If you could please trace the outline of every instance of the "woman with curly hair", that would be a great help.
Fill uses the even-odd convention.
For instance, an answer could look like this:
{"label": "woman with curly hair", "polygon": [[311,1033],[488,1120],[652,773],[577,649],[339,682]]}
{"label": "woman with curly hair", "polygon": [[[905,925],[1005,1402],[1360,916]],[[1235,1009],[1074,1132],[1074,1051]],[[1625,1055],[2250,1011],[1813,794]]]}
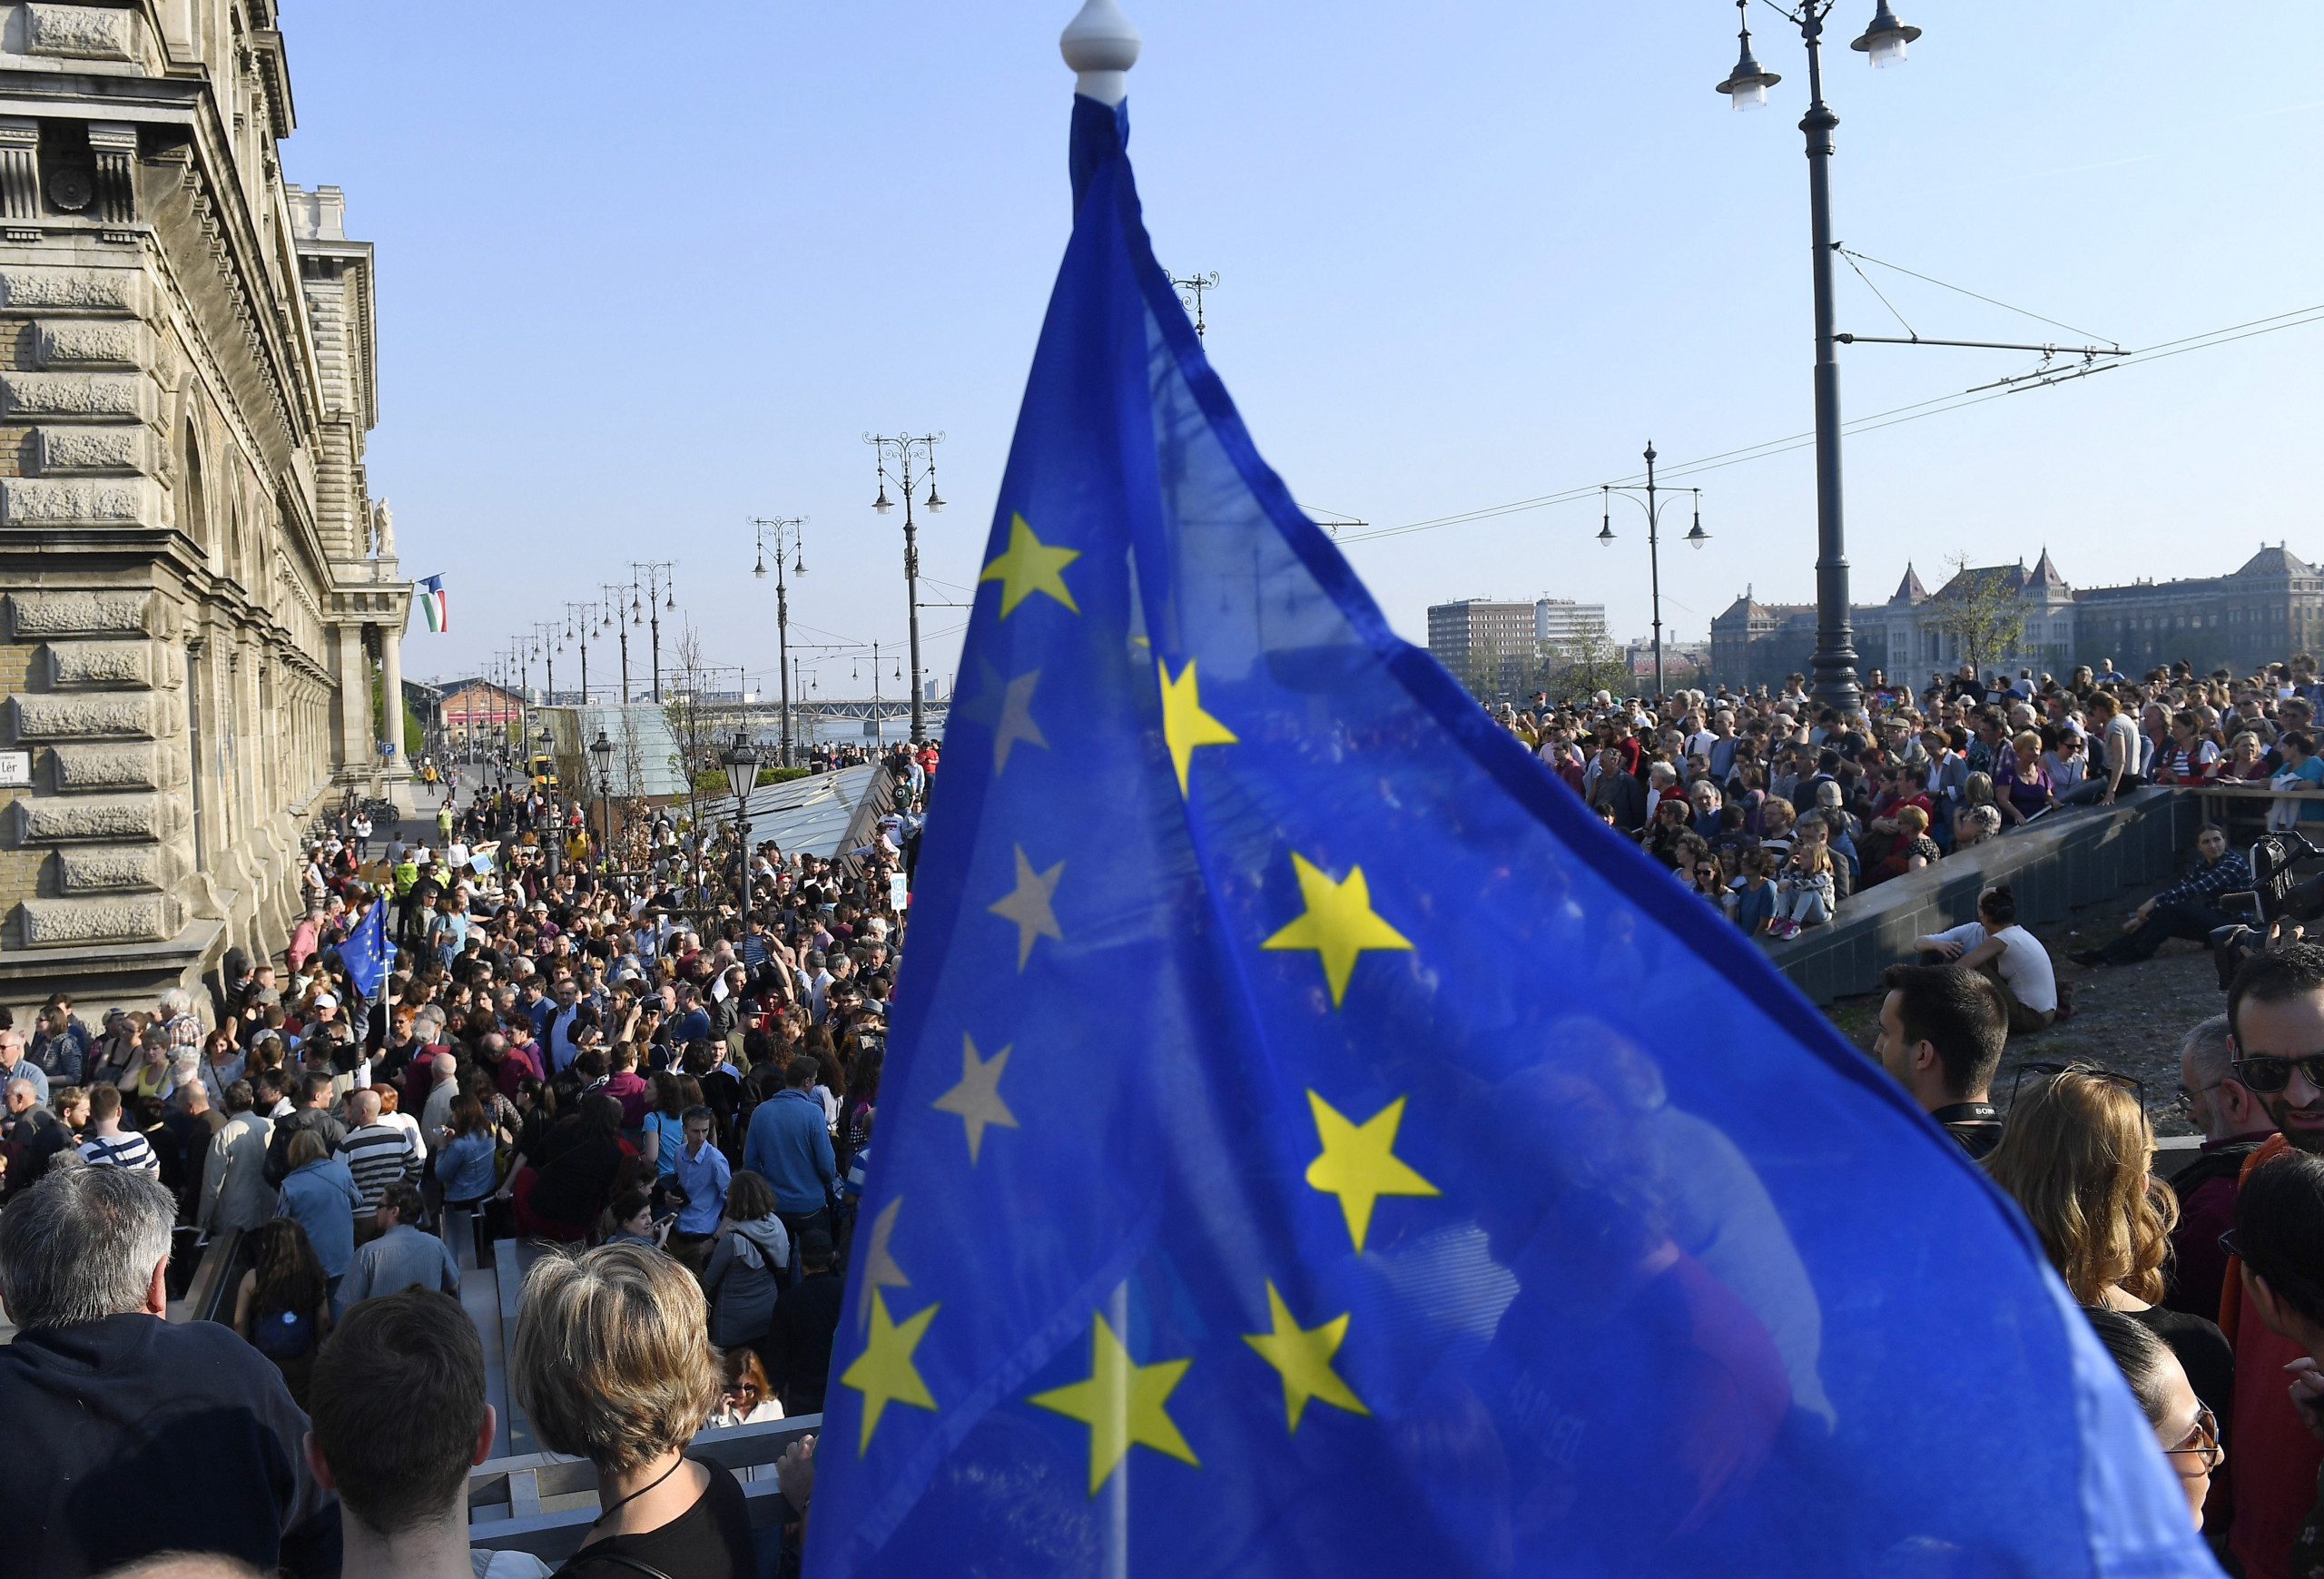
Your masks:
{"label": "woman with curly hair", "polygon": [[2093,1065],[2025,1065],[1999,1142],[1982,1165],[2024,1211],[2054,1267],[2079,1304],[2119,1311],[2145,1327],[2173,1350],[2202,1403],[2223,1420],[2233,1401],[2233,1355],[2221,1329],[2209,1320],[2161,1308],[2177,1204],[2169,1185],[2151,1173],[2156,1145],[2138,1081]]}

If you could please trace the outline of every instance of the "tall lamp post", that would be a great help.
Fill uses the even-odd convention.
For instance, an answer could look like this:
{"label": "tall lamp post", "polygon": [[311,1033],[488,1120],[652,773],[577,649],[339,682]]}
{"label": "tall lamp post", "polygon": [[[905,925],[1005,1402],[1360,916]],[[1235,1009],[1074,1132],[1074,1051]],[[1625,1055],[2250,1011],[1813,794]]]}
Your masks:
{"label": "tall lamp post", "polygon": [[[577,639],[581,663],[581,686],[579,705],[586,707],[589,703],[589,690],[586,653],[590,634],[590,617],[596,607],[588,602],[568,602],[566,606],[567,612],[566,637]],[[580,617],[576,622],[575,618],[576,612]]]}
{"label": "tall lamp post", "polygon": [[905,572],[908,591],[911,684],[911,723],[912,743],[917,745],[926,741],[921,686],[921,653],[918,617],[916,532],[913,514],[914,461],[919,459],[929,487],[922,505],[932,515],[945,507],[937,490],[933,462],[933,447],[945,439],[941,432],[913,436],[863,435],[864,442],[874,447],[878,459],[879,490],[872,508],[882,516],[894,508],[885,490],[886,473],[891,455],[899,472],[904,505]]}
{"label": "tall lamp post", "polygon": [[797,557],[791,573],[804,575],[803,518],[752,518],[758,534],[757,560],[753,576],[763,580],[767,574],[766,549],[769,534],[773,533],[778,597],[779,676],[781,695],[780,765],[793,766],[793,739],[791,712],[791,672],[787,656],[787,591],[784,562],[786,532]]}
{"label": "tall lamp post", "polygon": [[535,650],[545,660],[546,675],[545,706],[556,706],[556,691],[554,684],[554,657],[558,643],[559,633],[554,622],[537,623],[533,627]]}
{"label": "tall lamp post", "polygon": [[[1828,167],[1837,118],[1823,100],[1820,72],[1820,48],[1824,24],[1837,0],[1803,0],[1789,8],[1768,2],[1798,27],[1807,53],[1810,105],[1801,123],[1808,160],[1816,354],[1814,382],[1818,499],[1817,626],[1811,696],[1819,706],[1833,706],[1845,716],[1862,705],[1852,629],[1843,526],[1838,376],[1835,345]],[[1759,108],[1780,76],[1761,67],[1751,54],[1747,0],[1736,0],[1741,24],[1738,64],[1718,88],[1738,111]],[[1851,44],[1877,68],[1901,64],[1922,30],[1897,22],[1886,0],[1876,0],[1876,15],[1865,33]]]}
{"label": "tall lamp post", "polygon": [[738,728],[733,744],[721,758],[736,804],[735,824],[740,854],[740,879],[741,910],[746,933],[750,910],[751,874],[749,836],[752,829],[747,820],[747,797],[755,785],[761,753],[745,730]]}
{"label": "tall lamp post", "polygon": [[[1655,694],[1655,704],[1659,708],[1665,694],[1659,583],[1659,512],[1674,500],[1659,500],[1655,469],[1657,452],[1649,440],[1643,453],[1647,467],[1647,483],[1641,488],[1603,484],[1604,518],[1597,541],[1610,548],[1617,537],[1610,529],[1610,494],[1620,491],[1646,511],[1649,526]],[[1694,513],[1693,527],[1684,540],[1698,550],[1709,539],[1699,520],[1699,489],[1660,490],[1692,495]]]}
{"label": "tall lamp post", "polygon": [[632,623],[646,623],[645,616],[650,615],[653,687],[653,699],[658,706],[663,700],[659,666],[659,614],[665,607],[675,610],[675,597],[671,587],[674,562],[633,562],[634,575],[643,572],[646,578],[643,609],[639,606],[636,587],[634,582],[632,591]]}
{"label": "tall lamp post", "polygon": [[588,748],[598,775],[602,849],[607,870],[612,870],[613,854],[610,826],[610,765],[615,747],[601,726],[597,735]]}
{"label": "tall lamp post", "polygon": [[622,683],[621,703],[625,707],[630,703],[628,639],[628,624],[622,604],[624,592],[635,594],[635,584],[626,588],[618,584],[600,584],[605,598],[604,610],[600,617],[600,637],[606,627],[610,626],[618,632]]}

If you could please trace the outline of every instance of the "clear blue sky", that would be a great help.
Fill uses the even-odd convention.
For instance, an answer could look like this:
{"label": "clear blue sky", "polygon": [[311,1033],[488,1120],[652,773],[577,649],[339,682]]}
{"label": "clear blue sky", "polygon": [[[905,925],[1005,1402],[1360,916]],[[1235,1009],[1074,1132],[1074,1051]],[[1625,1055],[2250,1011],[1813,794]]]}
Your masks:
{"label": "clear blue sky", "polygon": [[[406,674],[450,676],[646,557],[677,560],[677,598],[711,658],[773,677],[773,583],[753,581],[750,514],[811,516],[794,636],[902,644],[900,516],[875,517],[866,429],[940,429],[943,513],[922,538],[931,599],[972,581],[1034,337],[1068,221],[1064,157],[1070,83],[1054,43],[1076,0],[862,5],[289,2],[284,21],[301,127],[283,147],[290,179],[344,186],[350,232],[379,245],[381,419],[369,450],[373,490],[393,498],[406,572],[447,574],[455,630],[408,638]],[[1804,56],[1795,33],[1762,8],[1757,53],[1785,77],[1765,112],[1737,115],[1712,89],[1735,58],[1734,7],[1708,0],[1643,5],[1124,0],[1147,43],[1131,80],[1132,145],[1158,254],[1177,271],[1217,270],[1208,346],[1265,452],[1303,501],[1387,527],[1626,477],[1649,437],[1673,463],[1810,428]],[[1928,31],[1899,71],[1832,51],[1837,233],[1848,245],[2136,347],[2323,301],[2324,8],[2271,0],[2217,15],[2181,5],[1905,0],[1898,14]],[[2075,584],[2223,573],[2274,538],[2315,559],[2322,324],[1863,434],[1846,445],[1849,538],[1858,601],[1885,598],[1911,558],[1934,587],[1952,553],[1991,563],[2050,550]],[[1595,499],[1349,548],[1395,624],[1423,640],[1428,603],[1473,595],[1604,600],[1618,637],[1646,630],[1648,567],[1635,509],[1602,550]],[[1768,602],[1812,598],[1813,455],[1805,449],[1701,475],[1709,548],[1664,555],[1667,628],[1693,637],[1748,583]],[[2025,370],[2014,353],[1856,346],[1843,350],[1844,408],[1860,417]],[[2044,340],[2063,332],[1876,271],[1881,287],[1924,337]],[[1841,328],[1900,333],[1870,291],[1843,274]],[[930,672],[950,676],[962,611],[927,610]],[[844,656],[822,665],[822,695],[862,693]],[[1833,21],[1844,46],[1873,9],[1854,0]]]}

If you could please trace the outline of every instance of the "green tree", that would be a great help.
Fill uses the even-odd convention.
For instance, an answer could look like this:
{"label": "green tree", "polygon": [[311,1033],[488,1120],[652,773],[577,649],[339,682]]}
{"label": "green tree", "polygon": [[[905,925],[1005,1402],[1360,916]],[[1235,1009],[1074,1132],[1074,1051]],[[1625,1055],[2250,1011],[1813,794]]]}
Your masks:
{"label": "green tree", "polygon": [[1934,627],[1953,637],[1962,660],[1984,673],[2014,652],[2023,637],[2025,621],[2024,607],[2019,587],[2005,567],[1971,571],[1965,555],[1955,554],[1948,560],[1955,574],[1931,602]]}

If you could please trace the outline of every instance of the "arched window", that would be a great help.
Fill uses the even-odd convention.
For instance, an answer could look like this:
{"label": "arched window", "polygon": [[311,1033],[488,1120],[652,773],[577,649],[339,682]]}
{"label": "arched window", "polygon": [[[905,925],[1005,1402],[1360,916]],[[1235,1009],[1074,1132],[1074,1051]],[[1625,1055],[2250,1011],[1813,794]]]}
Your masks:
{"label": "arched window", "polygon": [[199,444],[191,418],[187,419],[182,436],[182,495],[178,515],[180,528],[207,553],[213,551],[207,516],[206,491]]}

